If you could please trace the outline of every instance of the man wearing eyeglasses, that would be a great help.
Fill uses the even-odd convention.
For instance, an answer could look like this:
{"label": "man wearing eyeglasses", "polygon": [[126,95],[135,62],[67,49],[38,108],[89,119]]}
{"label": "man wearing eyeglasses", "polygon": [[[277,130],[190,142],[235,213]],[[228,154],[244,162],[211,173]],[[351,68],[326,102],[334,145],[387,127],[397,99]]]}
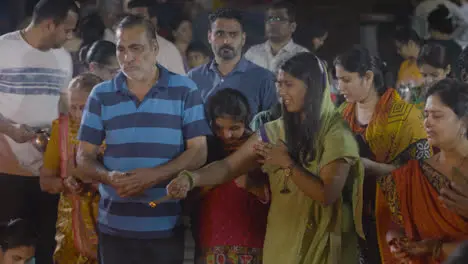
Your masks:
{"label": "man wearing eyeglasses", "polygon": [[266,42],[252,47],[245,53],[245,58],[260,66],[265,68],[275,73],[282,62],[283,62],[300,52],[307,52],[307,49],[297,44],[292,40],[292,36],[296,29],[297,25],[295,21],[295,7],[290,3],[284,1],[273,4],[269,7],[266,13],[265,20],[265,32],[268,39]]}

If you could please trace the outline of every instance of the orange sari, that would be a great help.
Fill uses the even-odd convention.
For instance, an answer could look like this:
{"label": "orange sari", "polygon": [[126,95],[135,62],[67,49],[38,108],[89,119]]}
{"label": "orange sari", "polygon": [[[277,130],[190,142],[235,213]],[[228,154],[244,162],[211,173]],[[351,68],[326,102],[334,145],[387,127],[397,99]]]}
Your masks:
{"label": "orange sari", "polygon": [[[394,89],[388,89],[381,97],[377,105],[371,120],[367,126],[361,126],[356,119],[356,104],[344,103],[340,108],[343,117],[347,122],[357,138],[358,142],[361,141],[369,154],[363,154],[363,146],[360,144],[361,157],[365,157],[380,163],[393,164],[399,167],[412,159],[422,160],[429,158],[432,154],[423,125],[423,117],[422,112],[410,104],[404,101]],[[387,207],[381,191],[372,176],[365,179],[365,187],[364,191],[371,203],[366,207],[373,207],[367,211],[372,217],[375,216],[376,220],[377,238],[379,246],[382,263],[394,264],[391,257],[392,256],[385,240],[386,231],[391,223],[390,216],[390,212]],[[374,241],[366,242],[371,247],[375,247]],[[370,230],[371,235],[376,231]],[[375,205],[373,204],[375,196]]]}
{"label": "orange sari", "polygon": [[[379,179],[379,185],[385,197],[392,215],[393,221],[404,228],[406,236],[413,241],[418,241],[426,239],[441,239],[444,243],[462,241],[468,239],[468,220],[445,208],[438,198],[442,188],[450,188],[450,180],[425,162],[412,160],[405,166],[395,171],[390,175]],[[438,264],[442,262],[434,260],[430,257],[425,257],[412,260],[411,264]]]}

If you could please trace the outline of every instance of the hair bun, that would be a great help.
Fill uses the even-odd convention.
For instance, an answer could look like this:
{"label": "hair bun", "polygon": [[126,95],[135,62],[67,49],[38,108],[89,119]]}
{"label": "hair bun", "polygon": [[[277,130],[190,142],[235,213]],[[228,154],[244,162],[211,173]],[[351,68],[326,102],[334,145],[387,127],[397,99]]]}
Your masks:
{"label": "hair bun", "polygon": [[87,64],[87,56],[89,49],[91,45],[90,43],[89,45],[85,45],[81,47],[78,53],[78,58],[79,62],[86,65]]}

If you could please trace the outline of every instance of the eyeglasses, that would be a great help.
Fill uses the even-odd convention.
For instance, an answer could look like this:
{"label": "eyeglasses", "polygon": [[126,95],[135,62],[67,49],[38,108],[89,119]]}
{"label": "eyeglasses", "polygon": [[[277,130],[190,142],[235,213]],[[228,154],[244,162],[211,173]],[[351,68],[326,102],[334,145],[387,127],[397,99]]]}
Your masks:
{"label": "eyeglasses", "polygon": [[268,16],[270,17],[266,17],[265,22],[268,23],[275,23],[273,22],[282,23],[291,21],[289,19],[289,18],[277,16]]}

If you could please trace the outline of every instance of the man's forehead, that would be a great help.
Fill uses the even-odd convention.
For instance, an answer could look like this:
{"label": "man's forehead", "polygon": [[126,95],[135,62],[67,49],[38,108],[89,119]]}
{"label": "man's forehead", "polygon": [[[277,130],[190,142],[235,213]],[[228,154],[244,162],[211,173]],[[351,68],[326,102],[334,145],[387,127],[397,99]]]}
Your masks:
{"label": "man's forehead", "polygon": [[215,31],[222,31],[235,32],[242,31],[242,28],[240,23],[236,19],[232,19],[220,18],[213,22],[212,26],[212,30]]}
{"label": "man's forehead", "polygon": [[75,27],[78,21],[78,14],[75,12],[71,10],[69,10],[67,14],[67,16],[64,21],[63,19],[62,25],[63,23],[66,26],[73,26],[73,28]]}
{"label": "man's forehead", "polygon": [[288,12],[287,12],[286,8],[280,8],[278,9],[268,9],[267,11],[267,15],[270,16],[272,15],[277,16],[279,15],[284,16],[288,16]]}
{"label": "man's forehead", "polygon": [[117,44],[124,43],[128,45],[132,43],[136,44],[140,44],[146,41],[147,35],[144,27],[136,25],[128,28],[120,28],[116,31],[117,43]]}

